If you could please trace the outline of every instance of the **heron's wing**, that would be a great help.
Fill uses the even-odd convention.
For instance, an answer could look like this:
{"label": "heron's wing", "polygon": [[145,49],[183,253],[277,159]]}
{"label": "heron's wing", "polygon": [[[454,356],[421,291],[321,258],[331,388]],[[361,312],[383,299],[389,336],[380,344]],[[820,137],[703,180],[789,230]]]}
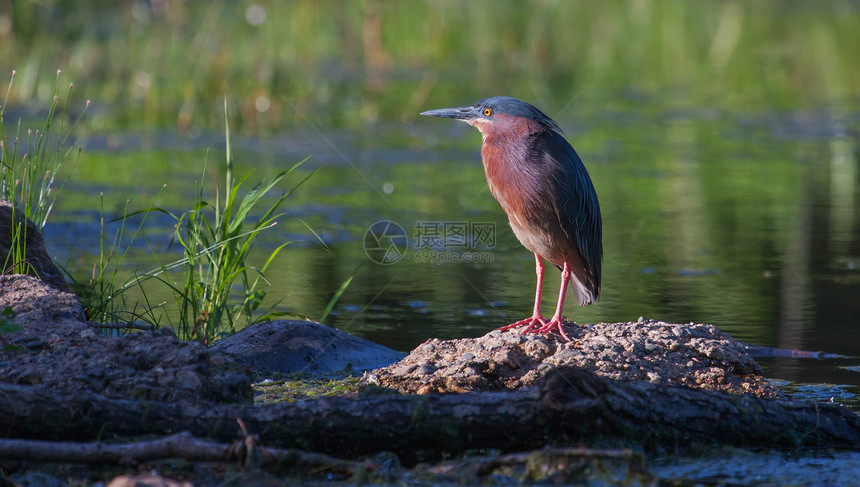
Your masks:
{"label": "heron's wing", "polygon": [[602,224],[598,198],[590,177],[582,161],[569,143],[558,132],[548,131],[535,135],[532,146],[533,155],[540,154],[544,161],[543,167],[547,169],[547,185],[555,190],[555,203],[561,228],[579,251],[583,258],[585,268],[590,272],[593,281],[595,297],[599,291],[601,276],[603,251],[602,246]]}

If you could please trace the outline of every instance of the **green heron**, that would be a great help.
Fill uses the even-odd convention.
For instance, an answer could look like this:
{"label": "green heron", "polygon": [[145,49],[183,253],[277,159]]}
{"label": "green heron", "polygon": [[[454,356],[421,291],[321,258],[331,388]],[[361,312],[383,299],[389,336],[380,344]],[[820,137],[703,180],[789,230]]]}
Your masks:
{"label": "green heron", "polygon": [[[508,215],[510,225],[521,244],[535,254],[537,280],[533,316],[500,328],[504,330],[524,326],[523,333],[546,333],[556,330],[569,342],[563,328],[563,307],[568,285],[572,283],[573,291],[580,307],[594,302],[599,298],[602,258],[602,227],[598,198],[586,168],[555,122],[531,104],[509,97],[496,96],[482,100],[473,106],[425,111],[421,115],[460,120],[478,129],[482,135],[482,160],[490,191]],[[544,271],[543,258],[561,270],[561,285],[555,313],[548,322],[542,315],[540,309]]]}

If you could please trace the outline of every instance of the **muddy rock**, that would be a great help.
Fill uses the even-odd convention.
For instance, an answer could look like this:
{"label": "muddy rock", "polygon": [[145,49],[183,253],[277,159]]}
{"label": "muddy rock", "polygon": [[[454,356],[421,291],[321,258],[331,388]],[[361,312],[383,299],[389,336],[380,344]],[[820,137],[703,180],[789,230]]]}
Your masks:
{"label": "muddy rock", "polygon": [[108,336],[95,324],[84,321],[80,305],[74,295],[60,292],[32,276],[0,276],[0,311],[9,307],[14,315],[10,321],[22,329],[16,332],[0,334],[0,381],[13,384],[48,386],[59,391],[87,390],[109,396],[161,401],[206,400],[220,402],[250,402],[252,398],[251,380],[242,365],[226,355],[208,350],[198,342],[181,342],[170,329],[130,333],[122,337]]}
{"label": "muddy rock", "polygon": [[[38,277],[58,290],[68,292],[69,289],[59,268],[54,264],[45,247],[42,236],[36,225],[28,219],[26,225],[25,255],[27,264],[29,264],[29,273]],[[11,264],[7,259],[12,248],[13,221],[18,224],[24,221],[23,215],[19,209],[13,207],[12,203],[0,200],[0,272]]]}
{"label": "muddy rock", "polygon": [[555,334],[546,335],[522,334],[516,331],[503,332],[495,330],[481,337],[450,340],[431,339],[419,346],[401,361],[366,374],[364,381],[408,393],[463,392],[493,390],[516,389],[536,384],[551,370],[560,366],[575,366],[591,371],[600,376],[623,381],[644,381],[739,393],[749,393],[765,397],[782,397],[782,393],[761,377],[762,370],[739,342],[710,324],[676,324],[647,320],[635,322],[584,324],[566,323],[565,330],[572,341],[566,344]]}

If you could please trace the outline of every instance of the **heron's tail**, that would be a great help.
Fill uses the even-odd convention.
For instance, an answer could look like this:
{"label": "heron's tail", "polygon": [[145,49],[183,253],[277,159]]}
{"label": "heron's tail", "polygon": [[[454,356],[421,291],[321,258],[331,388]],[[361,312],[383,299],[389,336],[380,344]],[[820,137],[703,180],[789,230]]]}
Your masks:
{"label": "heron's tail", "polygon": [[571,285],[578,303],[581,306],[585,306],[589,304],[597,302],[597,294],[593,288],[582,282],[574,275],[571,275]]}

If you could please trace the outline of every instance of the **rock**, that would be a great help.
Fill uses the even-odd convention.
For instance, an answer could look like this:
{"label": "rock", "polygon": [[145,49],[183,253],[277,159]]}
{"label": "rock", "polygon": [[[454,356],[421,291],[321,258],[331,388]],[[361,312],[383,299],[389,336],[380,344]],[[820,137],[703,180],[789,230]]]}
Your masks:
{"label": "rock", "polygon": [[746,351],[744,346],[713,326],[704,324],[672,324],[651,320],[641,319],[630,323],[603,323],[579,326],[567,321],[564,329],[573,342],[563,343],[556,334],[540,335],[493,331],[482,337],[442,341],[434,338],[420,345],[401,361],[368,373],[363,381],[409,393],[453,392],[514,389],[536,384],[550,371],[560,366],[573,366],[583,368],[604,377],[625,381],[646,381],[769,397],[782,397],[782,393],[762,378],[760,367]]}
{"label": "rock", "polygon": [[348,369],[365,370],[386,366],[403,358],[405,354],[315,322],[295,320],[279,320],[250,326],[216,343],[210,349],[232,356],[254,371],[263,374],[272,372],[283,373],[307,372],[322,373],[336,372]]}
{"label": "rock", "polygon": [[[58,290],[68,292],[69,289],[59,268],[54,264],[45,247],[41,233],[35,224],[27,219],[26,226],[25,260],[30,266],[29,274],[34,275]],[[0,200],[0,271],[11,265],[7,261],[12,246],[13,224],[13,210],[16,223],[20,224],[24,219],[22,213],[10,203]]]}
{"label": "rock", "polygon": [[10,307],[15,315],[12,321],[17,324],[22,325],[38,323],[81,322],[85,321],[84,313],[78,298],[67,291],[60,291],[35,277],[24,275],[0,275],[0,311]]}
{"label": "rock", "polygon": [[109,396],[162,401],[205,400],[220,402],[251,402],[253,397],[250,378],[241,364],[222,354],[208,350],[198,342],[181,342],[170,329],[131,333],[120,337],[100,335],[98,325],[86,322],[80,304],[74,295],[60,291],[31,276],[21,275],[0,275],[0,310],[10,307],[15,315],[10,321],[22,328],[18,332],[0,334],[0,381],[13,384],[43,384],[62,391],[88,390]]}

